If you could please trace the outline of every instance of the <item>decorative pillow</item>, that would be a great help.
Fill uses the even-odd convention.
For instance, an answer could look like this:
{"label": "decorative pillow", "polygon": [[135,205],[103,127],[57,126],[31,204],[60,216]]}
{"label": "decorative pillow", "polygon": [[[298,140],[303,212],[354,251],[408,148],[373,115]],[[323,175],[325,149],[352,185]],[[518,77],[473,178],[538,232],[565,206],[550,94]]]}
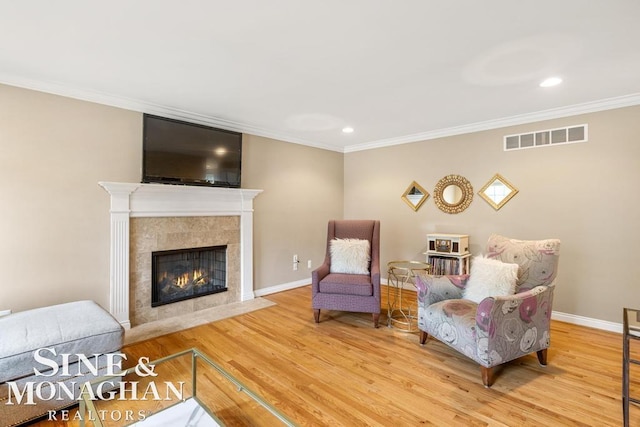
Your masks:
{"label": "decorative pillow", "polygon": [[479,303],[486,297],[495,296],[505,296],[514,294],[519,266],[516,264],[504,263],[498,260],[478,256],[473,259],[470,270],[470,276],[463,294],[463,298]]}
{"label": "decorative pillow", "polygon": [[331,260],[330,273],[357,274],[369,274],[370,250],[370,242],[367,240],[353,239],[333,239],[330,243],[330,252]]}

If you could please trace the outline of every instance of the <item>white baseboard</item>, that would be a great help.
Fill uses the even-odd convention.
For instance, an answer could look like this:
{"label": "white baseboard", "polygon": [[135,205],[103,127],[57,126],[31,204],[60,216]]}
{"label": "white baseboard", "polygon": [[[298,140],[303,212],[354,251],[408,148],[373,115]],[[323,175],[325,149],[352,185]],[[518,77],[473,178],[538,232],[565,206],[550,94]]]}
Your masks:
{"label": "white baseboard", "polygon": [[571,314],[554,311],[552,311],[552,319],[555,320],[578,325],[612,332],[621,333],[623,328],[622,324],[608,321],[602,320]]}
{"label": "white baseboard", "polygon": [[304,279],[295,282],[291,282],[273,286],[271,287],[254,290],[255,296],[260,297],[300,287],[306,286],[310,284],[310,279]]}
{"label": "white baseboard", "polygon": [[[619,333],[622,333],[622,324],[608,321],[602,320],[571,314],[554,311],[552,311],[552,319],[555,320],[577,325],[582,326]],[[254,291],[255,296],[259,297],[300,287],[306,286],[310,284],[309,279],[304,279],[299,281],[286,283],[267,288],[259,289]],[[411,284],[404,286],[404,289],[413,290],[415,291],[415,287]],[[381,284],[387,285],[386,279],[381,279]]]}

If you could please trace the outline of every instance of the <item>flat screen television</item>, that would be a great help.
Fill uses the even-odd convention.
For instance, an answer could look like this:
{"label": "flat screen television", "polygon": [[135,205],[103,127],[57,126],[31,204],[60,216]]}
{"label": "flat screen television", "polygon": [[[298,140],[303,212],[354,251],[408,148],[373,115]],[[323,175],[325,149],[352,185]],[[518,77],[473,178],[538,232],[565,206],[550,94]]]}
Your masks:
{"label": "flat screen television", "polygon": [[241,168],[242,134],[235,132],[157,116],[145,114],[143,120],[143,159],[142,182],[239,188],[241,183]]}

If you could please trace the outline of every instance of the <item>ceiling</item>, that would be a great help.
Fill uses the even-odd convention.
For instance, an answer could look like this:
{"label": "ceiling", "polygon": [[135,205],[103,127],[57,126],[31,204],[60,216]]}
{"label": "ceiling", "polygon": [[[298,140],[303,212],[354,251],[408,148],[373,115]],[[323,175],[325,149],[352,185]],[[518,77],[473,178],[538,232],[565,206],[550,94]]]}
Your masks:
{"label": "ceiling", "polygon": [[[581,0],[543,0],[524,2],[509,0],[401,0],[225,0],[121,0],[99,1],[77,0],[0,0],[0,82],[9,84],[293,142],[344,152],[397,144],[640,103],[640,0],[585,1]],[[539,88],[540,81],[550,76],[561,76],[563,84],[549,88]],[[346,125],[355,128],[349,135],[341,131]]]}

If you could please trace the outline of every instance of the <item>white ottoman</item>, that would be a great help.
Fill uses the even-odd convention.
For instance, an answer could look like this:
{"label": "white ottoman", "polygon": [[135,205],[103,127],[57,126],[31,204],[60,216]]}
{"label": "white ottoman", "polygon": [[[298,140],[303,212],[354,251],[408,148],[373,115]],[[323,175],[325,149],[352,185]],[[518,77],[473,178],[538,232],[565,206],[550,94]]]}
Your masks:
{"label": "white ottoman", "polygon": [[[20,312],[0,318],[0,426],[10,426],[22,423],[77,403],[78,391],[81,384],[96,377],[92,371],[94,366],[98,368],[98,377],[106,372],[107,354],[119,353],[124,340],[124,329],[108,312],[92,301],[79,301]],[[38,396],[34,396],[34,404],[27,404],[25,393],[20,404],[16,404],[17,398],[10,390],[10,384],[22,393],[28,387],[41,383],[48,388],[57,386],[62,381],[75,390],[74,399],[69,399],[62,393],[56,393],[56,399],[39,400]],[[53,369],[53,365],[61,366],[65,357],[69,357],[68,371],[71,375],[58,368]],[[89,367],[77,362],[79,354],[87,357],[91,362]],[[35,353],[46,359],[40,363],[35,358]],[[39,394],[49,395],[54,391],[46,391]],[[36,370],[42,374],[36,376]],[[9,405],[9,397],[13,404]]]}

